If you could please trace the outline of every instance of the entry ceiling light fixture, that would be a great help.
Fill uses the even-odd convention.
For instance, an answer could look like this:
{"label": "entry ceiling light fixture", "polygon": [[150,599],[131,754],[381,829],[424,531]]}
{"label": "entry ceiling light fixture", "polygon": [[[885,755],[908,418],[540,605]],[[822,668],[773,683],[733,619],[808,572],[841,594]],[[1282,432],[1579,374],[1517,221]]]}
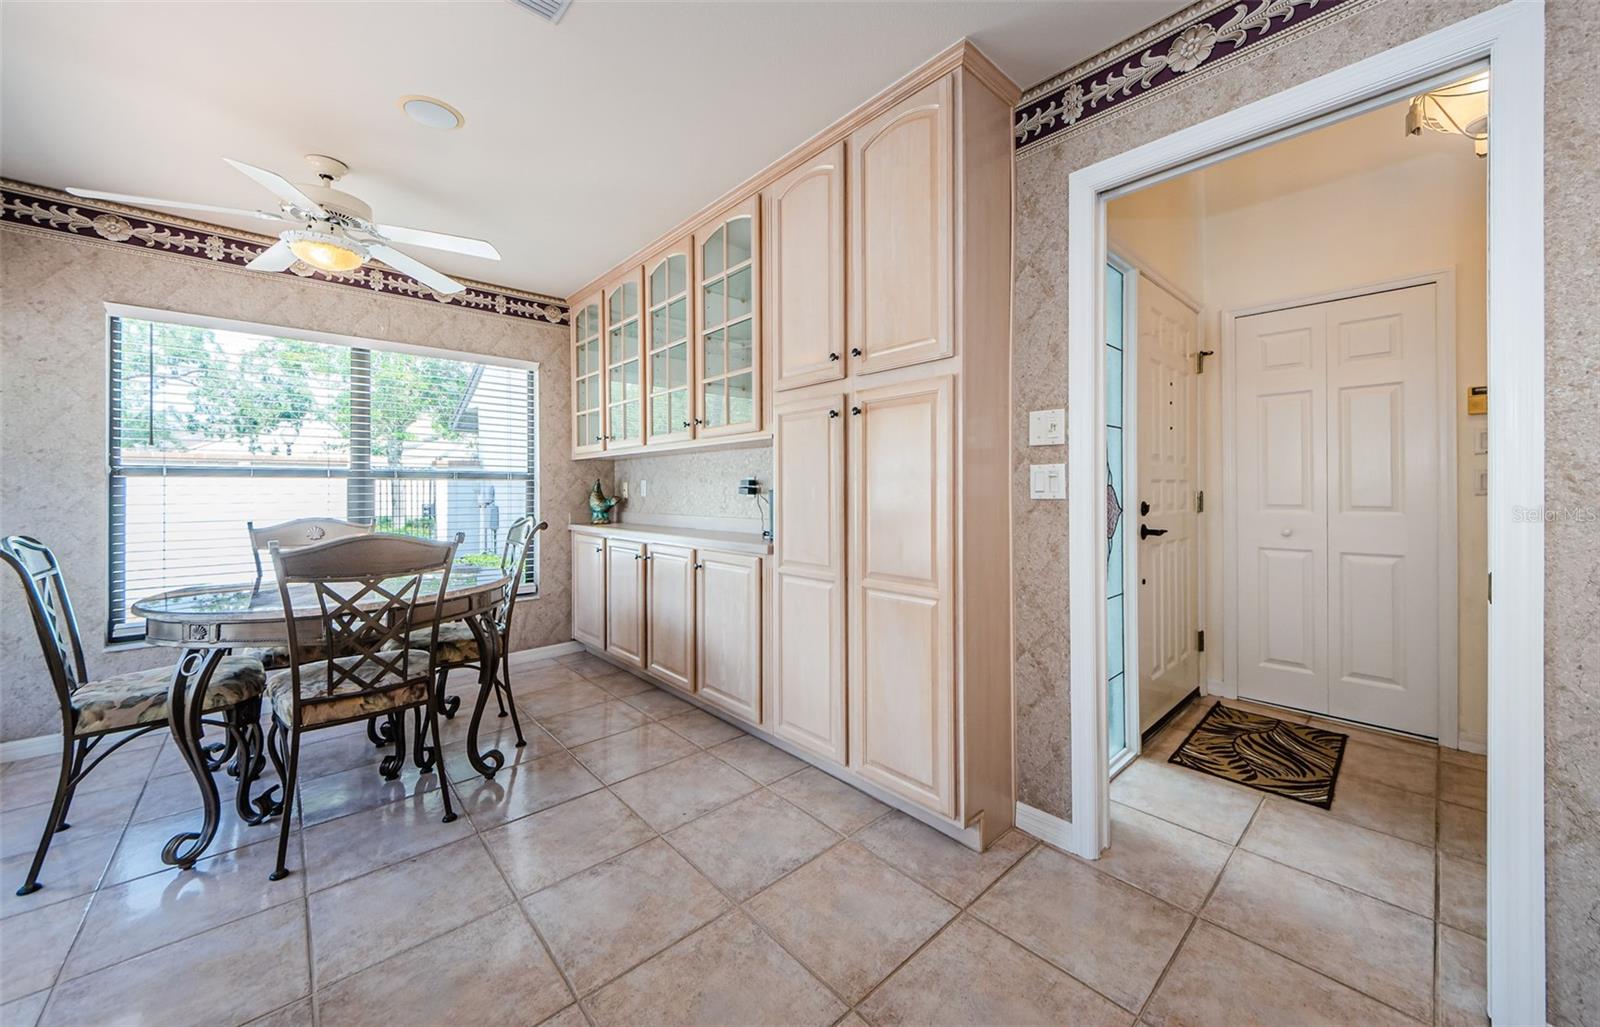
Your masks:
{"label": "entry ceiling light fixture", "polygon": [[1465,136],[1472,139],[1477,157],[1487,156],[1489,83],[1489,72],[1484,70],[1462,80],[1414,97],[1409,106],[1406,118],[1407,135],[1419,135],[1424,129]]}
{"label": "entry ceiling light fixture", "polygon": [[447,131],[460,128],[464,123],[464,117],[459,110],[441,100],[423,95],[407,95],[400,98],[398,107],[415,122],[429,128]]}

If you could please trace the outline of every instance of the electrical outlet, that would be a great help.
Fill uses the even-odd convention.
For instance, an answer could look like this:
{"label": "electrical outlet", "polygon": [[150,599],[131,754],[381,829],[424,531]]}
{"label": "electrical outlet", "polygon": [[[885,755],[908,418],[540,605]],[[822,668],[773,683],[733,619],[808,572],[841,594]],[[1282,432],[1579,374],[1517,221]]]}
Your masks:
{"label": "electrical outlet", "polygon": [[1065,408],[1030,411],[1029,421],[1029,446],[1052,445],[1063,445],[1065,441]]}
{"label": "electrical outlet", "polygon": [[620,481],[620,494],[621,498],[625,499],[629,498],[629,484],[626,480]]}

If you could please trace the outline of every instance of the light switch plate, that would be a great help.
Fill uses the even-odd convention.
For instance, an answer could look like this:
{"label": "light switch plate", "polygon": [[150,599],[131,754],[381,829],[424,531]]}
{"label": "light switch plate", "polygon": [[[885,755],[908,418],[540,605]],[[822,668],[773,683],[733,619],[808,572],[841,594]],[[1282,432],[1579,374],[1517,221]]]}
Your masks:
{"label": "light switch plate", "polygon": [[1066,496],[1066,486],[1065,463],[1030,465],[1030,498],[1037,500],[1064,500]]}
{"label": "light switch plate", "polygon": [[1065,441],[1065,408],[1030,411],[1029,418],[1029,446],[1050,445],[1063,445]]}

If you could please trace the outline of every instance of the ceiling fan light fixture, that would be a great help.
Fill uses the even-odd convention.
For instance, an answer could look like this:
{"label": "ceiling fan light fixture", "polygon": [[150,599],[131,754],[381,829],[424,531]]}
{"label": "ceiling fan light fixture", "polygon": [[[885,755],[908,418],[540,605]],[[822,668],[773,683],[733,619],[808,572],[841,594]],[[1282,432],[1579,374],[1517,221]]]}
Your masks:
{"label": "ceiling fan light fixture", "polygon": [[429,128],[446,131],[457,129],[464,125],[464,117],[460,111],[444,101],[431,97],[420,95],[407,95],[400,98],[399,105],[403,112],[415,122]]}
{"label": "ceiling fan light fixture", "polygon": [[347,272],[362,266],[368,258],[366,247],[338,233],[319,231],[312,229],[296,229],[282,233],[281,238],[285,241],[296,258],[317,269],[332,272]]}

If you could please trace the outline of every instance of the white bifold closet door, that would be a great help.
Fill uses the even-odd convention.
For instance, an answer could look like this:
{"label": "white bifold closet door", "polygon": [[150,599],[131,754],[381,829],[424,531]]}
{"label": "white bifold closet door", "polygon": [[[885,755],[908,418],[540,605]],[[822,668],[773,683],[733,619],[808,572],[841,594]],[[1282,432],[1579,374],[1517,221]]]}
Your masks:
{"label": "white bifold closet door", "polygon": [[1439,672],[1438,647],[1439,422],[1435,286],[1430,284],[1245,317],[1235,323],[1237,652],[1239,696],[1424,735],[1437,735]]}

